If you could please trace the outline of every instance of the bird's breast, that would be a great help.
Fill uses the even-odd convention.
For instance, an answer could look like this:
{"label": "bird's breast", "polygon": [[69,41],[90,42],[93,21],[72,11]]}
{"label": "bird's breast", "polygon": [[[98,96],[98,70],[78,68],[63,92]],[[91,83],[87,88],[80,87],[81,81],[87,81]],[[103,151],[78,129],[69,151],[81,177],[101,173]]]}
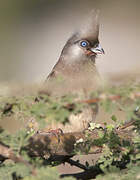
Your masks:
{"label": "bird's breast", "polygon": [[100,79],[100,77],[98,73],[95,65],[93,62],[89,62],[83,63],[79,62],[81,63],[72,64],[68,65],[62,64],[60,66],[56,66],[56,67],[54,70],[55,74],[55,78],[51,79],[50,80],[54,87],[51,89],[54,89],[54,91],[61,92],[65,94],[66,93],[72,92],[77,93],[85,91],[88,92],[88,93],[97,89],[99,85]]}

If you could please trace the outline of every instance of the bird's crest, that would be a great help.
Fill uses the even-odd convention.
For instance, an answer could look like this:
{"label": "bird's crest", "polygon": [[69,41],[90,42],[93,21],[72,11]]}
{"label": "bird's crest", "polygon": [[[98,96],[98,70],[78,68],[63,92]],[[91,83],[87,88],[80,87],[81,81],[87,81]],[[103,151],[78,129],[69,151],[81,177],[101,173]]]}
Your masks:
{"label": "bird's crest", "polygon": [[86,19],[85,24],[84,22],[80,29],[79,34],[83,39],[94,39],[98,38],[99,32],[99,10],[92,10],[89,14],[87,18]]}

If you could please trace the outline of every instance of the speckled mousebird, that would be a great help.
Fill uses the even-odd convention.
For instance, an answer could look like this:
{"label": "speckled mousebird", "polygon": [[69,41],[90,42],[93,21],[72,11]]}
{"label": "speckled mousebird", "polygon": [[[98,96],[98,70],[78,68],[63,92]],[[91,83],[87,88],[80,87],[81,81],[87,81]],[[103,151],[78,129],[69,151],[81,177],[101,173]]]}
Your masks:
{"label": "speckled mousebird", "polygon": [[[104,54],[104,51],[99,42],[98,35],[99,37],[98,11],[93,10],[90,14],[89,17],[81,28],[74,34],[70,38],[66,43],[62,51],[59,59],[48,76],[46,81],[48,84],[52,84],[51,89],[51,91],[56,93],[56,94],[60,91],[64,93],[71,92],[83,92],[87,94],[89,92],[95,90],[99,86],[100,82],[100,78],[98,72],[96,68],[95,61],[97,54]],[[84,125],[84,128],[87,128],[89,122],[93,121],[96,113],[97,112],[97,108],[93,110],[89,107],[88,107],[83,110],[83,113],[80,113],[79,116],[74,117],[74,115],[72,115],[71,120],[71,124],[79,124],[79,128],[77,129],[81,129]]]}

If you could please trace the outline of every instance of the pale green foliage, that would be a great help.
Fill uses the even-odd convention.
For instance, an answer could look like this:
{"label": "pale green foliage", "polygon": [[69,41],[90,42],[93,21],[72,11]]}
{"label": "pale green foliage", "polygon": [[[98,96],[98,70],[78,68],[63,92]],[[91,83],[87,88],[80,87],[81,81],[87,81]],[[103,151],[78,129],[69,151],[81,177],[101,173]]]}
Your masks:
{"label": "pale green foliage", "polygon": [[136,163],[136,164],[131,163],[127,166],[127,170],[125,169],[120,171],[120,169],[113,166],[110,166],[109,170],[105,172],[107,173],[104,175],[99,175],[95,178],[98,180],[139,180],[140,178],[140,163]]}
{"label": "pale green foliage", "polygon": [[20,163],[16,164],[17,163],[7,162],[9,163],[4,163],[4,164],[0,166],[0,179],[3,180],[13,180],[14,176],[17,177],[25,177],[30,174],[31,170],[28,166],[24,166],[26,165]]}
{"label": "pale green foliage", "polygon": [[[84,149],[87,154],[90,152],[91,145],[100,146],[104,146],[104,151],[99,159],[96,164],[90,165],[87,161],[85,165],[89,169],[99,169],[105,174],[97,176],[98,180],[104,179],[107,180],[112,180],[117,179],[123,180],[140,179],[140,130],[140,113],[138,116],[134,110],[140,108],[140,98],[136,98],[132,95],[140,91],[140,84],[129,85],[117,87],[112,87],[99,92],[92,93],[91,98],[97,98],[102,94],[106,97],[112,95],[116,95],[121,96],[120,100],[115,102],[107,98],[103,99],[99,103],[107,112],[111,114],[112,123],[106,124],[106,129],[104,132],[101,124],[97,123],[91,123],[89,129],[91,131],[98,128],[99,138],[93,141],[90,137],[89,133],[86,131],[86,141],[80,140],[76,142],[75,147],[75,153],[80,153],[80,149]],[[24,127],[14,134],[10,134],[6,131],[0,128],[0,142],[5,144],[9,146],[13,151],[16,156],[20,155],[31,164],[31,167],[25,165],[20,163],[15,163],[11,161],[6,160],[0,164],[0,180],[12,180],[16,179],[19,180],[20,178],[26,180],[45,180],[47,179],[52,180],[59,179],[59,174],[56,168],[48,165],[45,160],[46,166],[44,163],[44,159],[38,158],[34,158],[29,157],[24,147],[28,144],[28,139],[36,132],[34,131],[30,132],[26,125],[27,120],[34,119],[38,124],[38,129],[45,127],[48,123],[52,121],[62,123],[64,124],[69,122],[68,119],[71,113],[78,114],[85,105],[85,103],[78,103],[76,100],[78,96],[68,95],[60,98],[56,97],[52,97],[45,94],[34,96],[10,97],[0,97],[0,120],[4,120],[6,116],[7,117],[12,117],[19,121],[24,123],[25,125]],[[115,128],[123,121],[133,119],[137,121],[134,125],[134,129],[135,135],[131,142],[129,141],[122,141],[120,137],[115,133]],[[114,113],[114,109],[120,109],[126,113],[126,119],[120,120]],[[36,176],[32,176],[32,168],[30,168],[35,166]],[[60,163],[55,162],[50,164],[54,166]],[[71,180],[74,178],[65,178],[65,179]],[[123,148],[123,151],[119,148]],[[134,153],[137,151],[137,154]]]}
{"label": "pale green foliage", "polygon": [[[24,180],[57,180],[55,179],[59,180],[60,179],[59,177],[59,173],[58,173],[56,168],[54,167],[49,168],[51,167],[49,167],[45,168],[47,167],[42,167],[38,169],[36,173],[38,174],[35,176],[28,176],[23,179]],[[64,178],[64,180],[74,180],[74,178],[70,178],[72,177],[68,178]]]}

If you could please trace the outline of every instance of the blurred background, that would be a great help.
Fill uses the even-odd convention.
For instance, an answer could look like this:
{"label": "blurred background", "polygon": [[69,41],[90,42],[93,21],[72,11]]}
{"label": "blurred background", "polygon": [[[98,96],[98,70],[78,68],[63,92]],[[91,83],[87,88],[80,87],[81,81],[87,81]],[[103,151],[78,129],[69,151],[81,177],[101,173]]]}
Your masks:
{"label": "blurred background", "polygon": [[[5,0],[1,1],[0,10],[0,84],[21,83],[26,83],[43,82],[58,59],[64,45],[67,40],[78,28],[82,23],[83,19],[88,16],[89,12],[94,8],[100,10],[100,42],[105,51],[105,55],[99,56],[96,61],[98,69],[102,77],[113,82],[128,78],[134,74],[134,78],[140,79],[140,58],[139,54],[140,50],[139,48],[140,32],[140,0],[63,0]],[[1,126],[13,132],[21,126],[20,122],[13,122],[10,118],[1,122]],[[59,166],[60,173],[73,172],[73,168],[69,166]],[[0,85],[0,93],[4,94],[7,89],[2,90]],[[99,113],[101,114],[98,118],[99,120],[105,114]],[[104,120],[108,120],[109,118],[104,116]],[[84,161],[88,159],[86,158],[82,157]]]}
{"label": "blurred background", "polygon": [[101,44],[105,51],[105,55],[98,57],[97,64],[100,73],[104,78],[116,77],[116,75],[120,76],[120,74],[134,74],[138,77],[140,69],[140,58],[138,53],[139,49],[140,25],[139,21],[140,17],[140,0],[108,0],[104,1],[100,0],[73,0],[69,1],[63,0],[33,0],[27,1],[17,0],[10,1],[7,0],[1,3],[0,18],[0,82],[22,82],[27,83],[44,81],[46,77],[58,59],[62,49],[66,41],[73,32],[78,29],[79,25],[82,23],[82,19],[87,16],[90,11],[95,8],[100,9],[100,38]]}

